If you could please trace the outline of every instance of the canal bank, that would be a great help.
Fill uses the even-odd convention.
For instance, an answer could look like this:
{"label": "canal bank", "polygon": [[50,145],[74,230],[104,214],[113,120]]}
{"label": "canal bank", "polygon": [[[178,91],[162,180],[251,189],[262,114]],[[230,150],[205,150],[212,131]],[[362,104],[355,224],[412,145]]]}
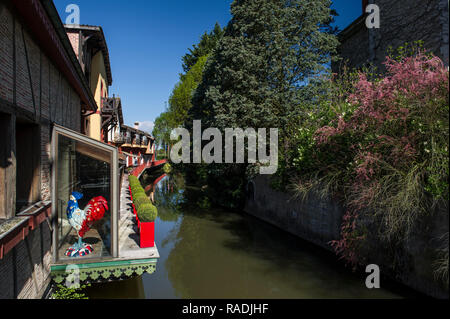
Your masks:
{"label": "canal bank", "polygon": [[117,283],[94,285],[86,291],[90,298],[142,298],[153,299],[176,298],[190,299],[205,298],[223,298],[227,299],[266,298],[306,299],[323,298],[394,298],[417,297],[415,293],[391,282],[383,282],[382,289],[370,290],[365,287],[365,276],[351,273],[336,259],[334,255],[253,216],[214,208],[199,208],[198,203],[202,203],[202,194],[196,188],[185,185],[183,179],[178,177],[164,177],[155,186],[147,187],[160,177],[142,177],[142,181],[149,197],[153,194],[158,210],[158,217],[156,221],[156,244],[159,250],[160,256],[155,272],[151,274],[146,274],[128,281]]}
{"label": "canal bank", "polygon": [[[248,194],[244,211],[248,214],[265,221],[287,232],[332,252],[331,241],[340,239],[341,223],[345,210],[335,201],[329,199],[325,200],[313,195],[304,201],[294,198],[288,194],[271,189],[269,177],[260,175],[248,183]],[[388,249],[381,244],[379,238],[372,238],[368,240],[368,248],[371,252],[369,264],[376,264],[380,266],[382,274],[418,291],[427,295],[437,298],[449,298],[448,292],[434,274],[434,263],[435,251],[439,248],[437,239],[448,231],[448,211],[442,209],[429,216],[420,226],[422,231],[416,231],[409,241],[399,249],[403,260],[394,265]]]}

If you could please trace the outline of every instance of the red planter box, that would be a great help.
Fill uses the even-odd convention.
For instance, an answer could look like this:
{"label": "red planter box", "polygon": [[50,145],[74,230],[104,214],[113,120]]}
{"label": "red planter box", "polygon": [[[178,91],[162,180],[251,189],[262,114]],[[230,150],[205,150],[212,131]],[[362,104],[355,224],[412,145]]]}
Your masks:
{"label": "red planter box", "polygon": [[140,248],[145,248],[154,247],[155,243],[154,244],[155,234],[155,223],[153,222],[144,222],[140,223]]}

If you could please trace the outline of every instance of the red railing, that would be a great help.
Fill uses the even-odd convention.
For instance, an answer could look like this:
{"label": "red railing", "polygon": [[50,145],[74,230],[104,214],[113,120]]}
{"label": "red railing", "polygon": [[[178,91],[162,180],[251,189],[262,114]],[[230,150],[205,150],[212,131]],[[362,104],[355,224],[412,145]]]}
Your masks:
{"label": "red railing", "polygon": [[159,177],[151,184],[147,185],[148,186],[144,189],[146,193],[147,192],[149,191],[157,185],[163,178],[167,176],[168,175],[164,173],[164,174]]}
{"label": "red railing", "polygon": [[153,161],[145,163],[135,168],[131,173],[133,175],[137,177],[139,177],[144,170],[148,168],[159,166],[164,164],[168,162],[167,159],[162,159],[164,160],[157,161]]}

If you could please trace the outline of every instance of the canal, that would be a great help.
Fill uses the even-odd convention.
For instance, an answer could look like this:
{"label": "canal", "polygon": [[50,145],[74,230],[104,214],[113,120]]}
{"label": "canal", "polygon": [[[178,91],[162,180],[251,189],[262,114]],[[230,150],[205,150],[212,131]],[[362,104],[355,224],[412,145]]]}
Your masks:
{"label": "canal", "polygon": [[154,174],[144,176],[142,182],[158,206],[158,218],[156,222],[156,243],[161,257],[158,262],[154,273],[118,282],[94,285],[85,291],[90,298],[144,298],[151,299],[174,298],[227,298],[402,298],[415,296],[412,292],[391,282],[381,281],[382,289],[366,289],[364,274],[354,274],[344,267],[333,254],[317,247],[250,216],[217,209],[211,209],[199,190],[185,185],[181,177],[164,177],[156,185],[151,186],[158,176]]}

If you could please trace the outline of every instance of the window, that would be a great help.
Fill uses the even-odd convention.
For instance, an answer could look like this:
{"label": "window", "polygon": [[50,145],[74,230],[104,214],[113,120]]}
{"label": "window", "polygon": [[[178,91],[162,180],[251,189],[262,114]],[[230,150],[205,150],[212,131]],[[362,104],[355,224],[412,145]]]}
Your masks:
{"label": "window", "polygon": [[25,122],[26,121],[17,120],[16,125],[16,212],[18,212],[39,201],[40,201],[40,157],[41,153],[40,146],[40,129],[39,125]]}
{"label": "window", "polygon": [[40,200],[41,183],[40,178],[40,158],[41,154],[40,125],[17,118],[13,115],[4,113],[0,113],[0,219],[8,219],[14,217],[17,212],[19,212]]}
{"label": "window", "polygon": [[116,148],[89,138],[59,126],[55,125],[52,142],[53,164],[53,184],[52,188],[53,214],[55,226],[54,239],[54,258],[56,262],[77,261],[81,259],[109,259],[118,256],[118,240],[117,236],[118,226],[118,153]]}

